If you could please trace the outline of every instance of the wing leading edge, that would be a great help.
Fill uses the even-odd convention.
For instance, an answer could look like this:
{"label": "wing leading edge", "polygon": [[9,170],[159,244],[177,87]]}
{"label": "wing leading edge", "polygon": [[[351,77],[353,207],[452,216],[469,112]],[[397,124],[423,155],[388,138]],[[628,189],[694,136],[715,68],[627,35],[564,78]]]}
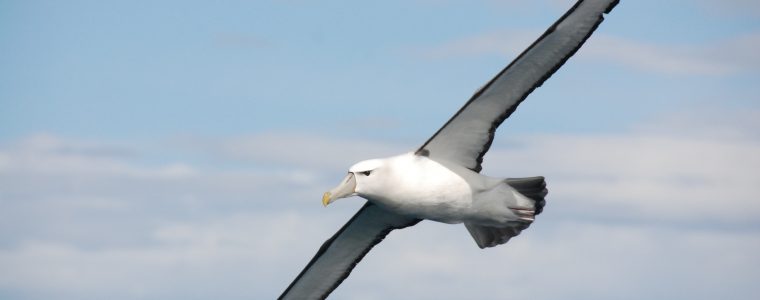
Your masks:
{"label": "wing leading edge", "polygon": [[478,172],[482,169],[481,163],[493,140],[496,128],[513,113],[519,104],[536,88],[540,86],[578,50],[604,19],[603,14],[611,11],[619,0],[580,0],[569,10],[526,50],[471,97],[467,103],[441,128],[417,150],[418,154],[428,156],[433,159],[456,163]]}
{"label": "wing leading edge", "polygon": [[335,235],[326,241],[303,270],[278,299],[282,300],[289,299],[324,299],[345,279],[360,260],[377,244],[383,240],[390,231],[414,225],[421,220],[398,215],[387,211],[371,203],[367,202]]}

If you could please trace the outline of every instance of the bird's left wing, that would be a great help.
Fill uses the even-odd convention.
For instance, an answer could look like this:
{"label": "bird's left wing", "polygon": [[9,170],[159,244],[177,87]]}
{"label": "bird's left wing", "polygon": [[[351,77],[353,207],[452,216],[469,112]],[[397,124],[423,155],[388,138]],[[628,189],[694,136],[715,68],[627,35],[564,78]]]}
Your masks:
{"label": "bird's left wing", "polygon": [[570,57],[579,49],[603,20],[603,14],[608,12],[617,4],[619,0],[578,0],[576,4],[527,49],[482,88],[474,94],[468,102],[416,152],[420,155],[426,155],[435,160],[452,162],[479,172],[484,154],[487,152],[493,140],[495,130],[517,107],[530,93],[547,79]]}
{"label": "bird's left wing", "polygon": [[343,281],[362,258],[392,230],[414,225],[421,220],[392,213],[371,203],[367,202],[336,234],[325,242],[305,268],[283,293],[278,299],[324,299]]}

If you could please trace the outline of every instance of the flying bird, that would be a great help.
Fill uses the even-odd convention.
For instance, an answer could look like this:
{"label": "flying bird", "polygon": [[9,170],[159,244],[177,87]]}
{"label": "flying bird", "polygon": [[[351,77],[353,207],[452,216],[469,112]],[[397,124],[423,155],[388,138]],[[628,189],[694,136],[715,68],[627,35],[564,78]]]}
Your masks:
{"label": "flying bird", "polygon": [[491,145],[497,128],[533,90],[541,85],[577,51],[604,19],[603,14],[609,13],[619,0],[580,0],[511,63],[475,93],[457,113],[415,151],[387,158],[361,161],[350,167],[347,174],[338,186],[324,194],[322,202],[325,206],[341,198],[357,195],[367,200],[363,207],[334,235],[326,241],[303,270],[278,299],[324,299],[345,279],[362,258],[392,230],[412,226],[425,219],[446,223],[463,223],[480,248],[492,247],[505,243],[528,227],[544,207],[547,190],[543,177],[515,178],[497,178],[481,175],[483,157]]}

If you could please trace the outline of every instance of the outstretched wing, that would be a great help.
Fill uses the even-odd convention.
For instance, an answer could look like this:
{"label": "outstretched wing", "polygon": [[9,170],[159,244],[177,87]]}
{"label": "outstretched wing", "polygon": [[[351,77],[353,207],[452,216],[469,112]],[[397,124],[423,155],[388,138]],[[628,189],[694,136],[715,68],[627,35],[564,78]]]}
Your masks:
{"label": "outstretched wing", "polygon": [[538,87],[568,60],[584,43],[603,20],[603,13],[609,13],[619,0],[580,0],[527,49],[482,88],[474,94],[468,102],[440,129],[424,144],[416,152],[420,155],[426,155],[433,159],[447,161],[459,164],[477,172],[481,170],[482,159],[492,143],[496,129],[534,89]]}
{"label": "outstretched wing", "polygon": [[421,220],[403,216],[393,213],[367,202],[336,234],[325,242],[305,268],[283,293],[278,299],[296,299],[300,300],[311,299],[324,299],[349,275],[351,271],[366,254],[387,235],[390,231],[414,225]]}

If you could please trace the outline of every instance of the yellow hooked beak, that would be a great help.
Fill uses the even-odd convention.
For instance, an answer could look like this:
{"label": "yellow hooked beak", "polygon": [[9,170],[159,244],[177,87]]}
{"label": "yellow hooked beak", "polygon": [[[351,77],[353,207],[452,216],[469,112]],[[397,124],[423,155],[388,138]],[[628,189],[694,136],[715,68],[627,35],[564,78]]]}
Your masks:
{"label": "yellow hooked beak", "polygon": [[349,173],[341,182],[338,186],[333,189],[329,191],[324,193],[322,199],[322,205],[326,206],[331,203],[338,199],[348,197],[356,194],[355,190],[356,188],[356,182],[355,177],[353,173]]}
{"label": "yellow hooked beak", "polygon": [[322,198],[322,202],[323,206],[327,206],[331,201],[331,193],[329,192],[325,192]]}

